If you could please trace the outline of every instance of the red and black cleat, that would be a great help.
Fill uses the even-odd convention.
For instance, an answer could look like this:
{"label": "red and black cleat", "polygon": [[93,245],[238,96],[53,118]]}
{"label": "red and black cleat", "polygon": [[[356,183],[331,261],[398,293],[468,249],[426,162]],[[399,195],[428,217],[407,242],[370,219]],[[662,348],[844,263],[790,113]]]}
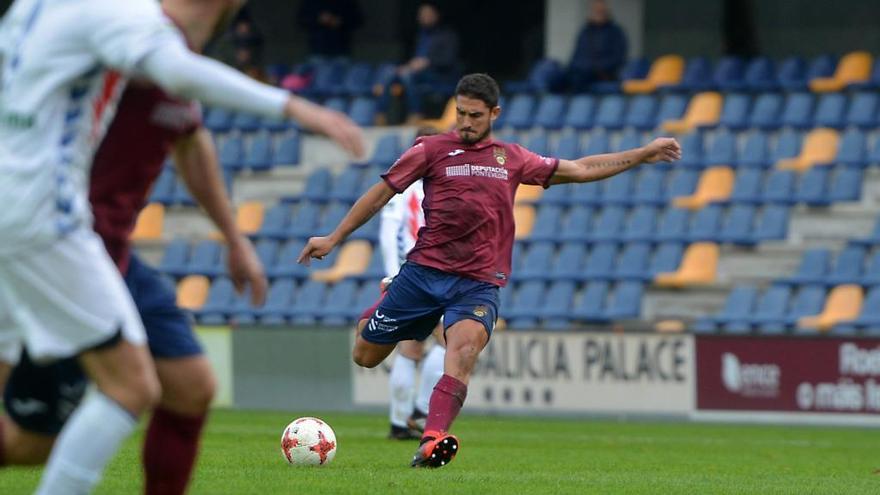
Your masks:
{"label": "red and black cleat", "polygon": [[459,444],[457,437],[449,434],[437,432],[429,432],[436,435],[427,435],[419,447],[411,462],[411,467],[418,467],[437,468],[442,467],[450,463],[457,453]]}

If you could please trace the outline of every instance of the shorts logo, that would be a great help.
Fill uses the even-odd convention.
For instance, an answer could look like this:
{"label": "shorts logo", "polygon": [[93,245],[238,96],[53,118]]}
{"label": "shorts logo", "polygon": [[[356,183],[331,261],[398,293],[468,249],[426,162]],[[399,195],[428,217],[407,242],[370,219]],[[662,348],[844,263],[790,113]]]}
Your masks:
{"label": "shorts logo", "polygon": [[506,152],[505,148],[501,147],[495,147],[493,150],[493,154],[497,163],[503,166],[506,162]]}
{"label": "shorts logo", "polygon": [[488,308],[485,306],[481,305],[474,307],[473,314],[476,316],[480,318],[487,316],[488,312]]}
{"label": "shorts logo", "polygon": [[397,330],[398,326],[396,324],[397,320],[393,318],[388,318],[377,309],[367,325],[370,331],[377,332],[389,332]]}
{"label": "shorts logo", "polygon": [[10,403],[11,409],[21,416],[29,416],[34,414],[45,413],[48,409],[48,405],[44,402],[31,398],[25,399],[13,399]]}

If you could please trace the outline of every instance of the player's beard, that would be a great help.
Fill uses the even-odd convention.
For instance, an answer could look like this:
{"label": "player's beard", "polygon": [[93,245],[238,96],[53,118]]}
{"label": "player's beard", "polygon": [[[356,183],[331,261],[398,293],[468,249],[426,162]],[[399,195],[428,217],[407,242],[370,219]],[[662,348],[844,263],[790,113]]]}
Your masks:
{"label": "player's beard", "polygon": [[492,129],[491,124],[484,133],[479,135],[475,138],[468,137],[474,132],[466,133],[462,131],[459,131],[459,136],[462,142],[466,144],[473,144],[481,141],[487,137],[491,133]]}

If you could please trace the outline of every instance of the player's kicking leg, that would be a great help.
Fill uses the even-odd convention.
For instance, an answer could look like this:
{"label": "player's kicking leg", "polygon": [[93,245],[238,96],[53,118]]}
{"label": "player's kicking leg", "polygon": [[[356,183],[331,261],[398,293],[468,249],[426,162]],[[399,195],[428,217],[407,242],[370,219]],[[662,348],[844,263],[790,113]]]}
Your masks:
{"label": "player's kicking leg", "polygon": [[418,362],[422,359],[424,343],[419,341],[407,340],[399,343],[397,347],[397,354],[393,361],[389,377],[390,406],[389,417],[391,425],[390,426],[389,439],[408,440],[420,438],[407,426],[408,420],[414,415],[414,405],[416,381],[416,370]]}
{"label": "player's kicking leg", "polygon": [[407,420],[408,429],[421,433],[424,431],[428,408],[433,389],[443,374],[446,348],[443,333],[442,323],[435,328],[433,334],[435,343],[421,362],[421,370],[413,412]]}

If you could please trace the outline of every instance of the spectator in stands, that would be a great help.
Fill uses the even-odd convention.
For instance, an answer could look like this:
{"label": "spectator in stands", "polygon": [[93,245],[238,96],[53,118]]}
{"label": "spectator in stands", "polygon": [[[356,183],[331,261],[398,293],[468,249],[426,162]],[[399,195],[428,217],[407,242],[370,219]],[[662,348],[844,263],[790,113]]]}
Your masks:
{"label": "spectator in stands", "polygon": [[357,0],[304,0],[299,9],[298,18],[298,23],[308,31],[309,54],[313,56],[328,57],[350,57],[352,33],[363,24],[363,14]]}
{"label": "spectator in stands", "polygon": [[264,40],[262,35],[254,24],[248,10],[243,9],[237,16],[231,30],[232,42],[234,50],[233,65],[242,72],[257,80],[266,80],[262,67],[262,55]]}
{"label": "spectator in stands", "polygon": [[626,37],[621,27],[611,19],[610,9],[605,0],[592,0],[589,15],[577,38],[572,57],[566,73],[566,82],[568,89],[574,92],[585,92],[594,81],[608,81],[617,79],[619,71],[625,62],[628,46]]}
{"label": "spectator in stands", "polygon": [[[457,33],[442,22],[441,12],[435,3],[425,2],[419,6],[417,18],[419,26],[414,52],[411,59],[397,68],[397,78],[391,82],[402,84],[406,98],[410,122],[422,119],[422,100],[426,93],[435,91],[447,94],[460,76],[461,66],[459,59],[459,41]],[[387,111],[389,90],[386,86],[381,107]]]}

